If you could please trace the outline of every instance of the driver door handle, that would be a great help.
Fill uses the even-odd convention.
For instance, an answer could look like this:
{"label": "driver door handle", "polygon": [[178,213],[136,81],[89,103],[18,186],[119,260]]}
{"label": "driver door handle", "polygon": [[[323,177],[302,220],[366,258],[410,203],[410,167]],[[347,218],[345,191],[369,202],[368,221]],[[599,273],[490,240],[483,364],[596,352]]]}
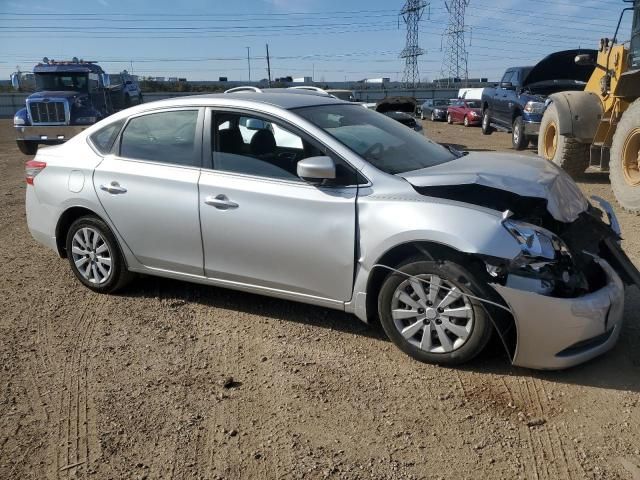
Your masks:
{"label": "driver door handle", "polygon": [[204,203],[208,205],[212,206],[220,210],[225,210],[238,208],[239,206],[237,203],[230,201],[225,195],[221,194],[214,197],[212,196],[207,196]]}
{"label": "driver door handle", "polygon": [[111,194],[122,194],[127,192],[127,189],[122,186],[117,182],[113,181],[108,185],[101,184],[99,188]]}

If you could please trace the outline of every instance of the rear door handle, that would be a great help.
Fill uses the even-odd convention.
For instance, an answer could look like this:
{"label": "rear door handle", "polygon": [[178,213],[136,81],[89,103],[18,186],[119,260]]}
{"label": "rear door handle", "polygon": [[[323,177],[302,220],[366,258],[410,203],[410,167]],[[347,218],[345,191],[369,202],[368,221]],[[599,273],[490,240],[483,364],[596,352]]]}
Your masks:
{"label": "rear door handle", "polygon": [[204,203],[208,205],[213,206],[220,210],[225,210],[238,208],[240,206],[234,202],[229,200],[224,194],[220,194],[214,197],[212,196],[207,196]]}
{"label": "rear door handle", "polygon": [[116,181],[112,181],[109,185],[103,185],[105,184],[100,185],[100,189],[107,192],[111,194],[122,194],[127,192],[127,189],[122,186],[117,182]]}

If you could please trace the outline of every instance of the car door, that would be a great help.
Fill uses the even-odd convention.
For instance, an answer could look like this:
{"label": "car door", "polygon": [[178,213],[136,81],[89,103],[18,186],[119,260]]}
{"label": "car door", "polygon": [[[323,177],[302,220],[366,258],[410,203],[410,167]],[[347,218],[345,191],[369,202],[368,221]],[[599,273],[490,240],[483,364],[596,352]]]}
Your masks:
{"label": "car door", "polygon": [[453,122],[459,122],[461,117],[460,111],[461,107],[461,102],[459,101],[455,101],[450,108],[450,112],[452,117]]}
{"label": "car door", "polygon": [[514,70],[507,70],[504,75],[500,83],[500,85],[496,90],[496,95],[494,99],[494,112],[492,112],[493,120],[504,126],[509,126],[510,122],[506,119],[509,117],[508,110],[508,98],[512,91],[508,88],[502,87],[502,84],[512,82],[514,74]]}
{"label": "car door", "polygon": [[[204,256],[205,276],[221,281],[291,294],[343,302],[350,299],[353,287],[356,208],[357,187],[349,185],[316,186],[301,180],[296,174],[297,161],[306,157],[324,154],[319,145],[311,142],[290,125],[262,116],[230,111],[210,111],[205,136],[205,151],[209,150],[210,168],[204,168],[199,182],[200,196],[199,200]],[[269,125],[255,132],[248,144],[239,129],[239,120],[244,117],[243,125]]]}
{"label": "car door", "polygon": [[202,126],[204,111],[198,108],[182,108],[149,112],[130,118],[116,142],[113,154],[107,155],[95,170],[93,182],[99,199],[116,230],[141,264],[153,268],[197,275],[203,275],[203,258],[198,207],[198,183],[202,158]]}

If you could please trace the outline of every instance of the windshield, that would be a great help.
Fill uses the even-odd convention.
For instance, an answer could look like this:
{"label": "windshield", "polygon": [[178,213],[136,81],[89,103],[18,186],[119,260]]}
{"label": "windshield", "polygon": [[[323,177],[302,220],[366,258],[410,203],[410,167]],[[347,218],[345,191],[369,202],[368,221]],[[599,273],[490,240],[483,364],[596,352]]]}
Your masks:
{"label": "windshield", "polygon": [[356,105],[326,105],[300,108],[294,111],[325,131],[377,168],[387,173],[394,174],[417,170],[441,164],[457,158],[453,153],[402,124],[383,115]]}
{"label": "windshield", "polygon": [[481,108],[481,102],[479,101],[466,101],[465,103],[468,109],[469,108],[473,109],[476,108]]}
{"label": "windshield", "polygon": [[449,100],[434,100],[434,106],[448,106],[449,104]]}
{"label": "windshield", "polygon": [[88,81],[88,77],[86,73],[39,73],[35,75],[36,81],[36,86],[38,91],[87,91]]}

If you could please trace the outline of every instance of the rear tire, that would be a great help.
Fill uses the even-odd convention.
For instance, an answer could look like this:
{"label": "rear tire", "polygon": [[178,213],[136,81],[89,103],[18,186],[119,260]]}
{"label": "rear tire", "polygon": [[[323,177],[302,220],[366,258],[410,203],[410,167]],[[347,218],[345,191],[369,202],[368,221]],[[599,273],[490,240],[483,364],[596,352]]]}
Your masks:
{"label": "rear tire", "polygon": [[31,141],[17,140],[16,142],[19,149],[23,154],[28,155],[34,155],[37,153],[38,147],[38,143]]}
{"label": "rear tire", "polygon": [[529,141],[524,131],[524,122],[521,116],[515,117],[512,127],[512,145],[515,150],[521,151],[526,149],[528,145]]}
{"label": "rear tire", "polygon": [[552,102],[547,108],[545,112],[540,126],[540,130],[538,138],[538,155],[545,159],[554,163],[565,170],[571,177],[576,178],[582,175],[589,166],[589,160],[590,146],[580,142],[573,138],[564,135],[560,135],[561,128],[558,114],[555,106]]}
{"label": "rear tire", "polygon": [[100,218],[93,216],[85,216],[74,221],[67,232],[66,243],[67,256],[73,273],[84,286],[98,293],[112,293],[122,288],[132,280],[133,274],[128,271],[124,258],[115,237],[107,225]]}
{"label": "rear tire", "polygon": [[[432,282],[435,277],[439,278],[442,286],[454,287],[464,293],[484,298],[480,284],[462,266],[450,261],[439,262],[411,259],[397,269],[407,275],[393,272],[384,280],[378,299],[378,311],[383,329],[396,346],[413,358],[422,362],[444,365],[457,365],[470,361],[484,349],[490,339],[493,330],[491,322],[481,302],[470,298],[461,296],[454,300],[442,312],[436,309],[448,292],[444,289],[437,289],[437,293],[430,298],[430,290],[427,285],[417,282],[425,289],[421,292],[417,291],[406,275],[417,276]],[[457,316],[447,316],[445,312],[458,310]],[[401,295],[410,303],[403,303]],[[426,300],[418,300],[422,295]],[[421,309],[415,309],[416,304]],[[417,315],[412,314],[414,309]]]}
{"label": "rear tire", "polygon": [[482,124],[481,128],[482,130],[483,135],[490,135],[493,133],[494,129],[491,125],[491,120],[490,111],[489,109],[485,109],[483,113]]}
{"label": "rear tire", "polygon": [[436,118],[434,112],[432,112],[431,115],[431,122],[435,122],[436,120]]}
{"label": "rear tire", "polygon": [[453,120],[452,117],[450,113],[448,113],[447,116],[447,123],[449,124],[453,124]]}
{"label": "rear tire", "polygon": [[617,201],[624,209],[634,213],[640,213],[640,100],[636,100],[624,113],[613,137],[610,160],[610,182]]}

